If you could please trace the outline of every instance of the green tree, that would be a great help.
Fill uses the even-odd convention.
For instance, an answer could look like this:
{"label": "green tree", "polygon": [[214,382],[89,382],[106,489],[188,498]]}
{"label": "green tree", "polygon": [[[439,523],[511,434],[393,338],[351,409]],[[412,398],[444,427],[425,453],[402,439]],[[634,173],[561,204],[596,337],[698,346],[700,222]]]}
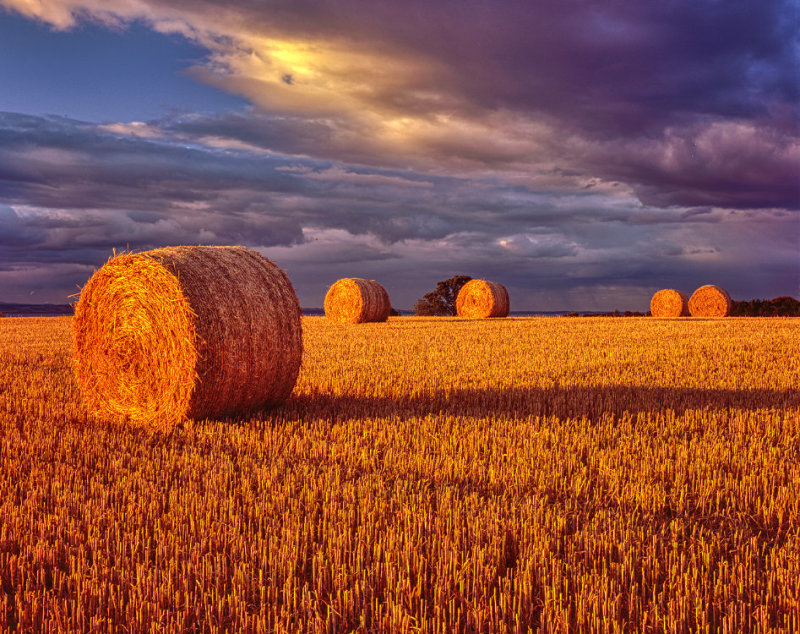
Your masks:
{"label": "green tree", "polygon": [[462,286],[472,279],[470,276],[458,275],[445,280],[439,281],[435,290],[425,294],[423,298],[417,301],[414,307],[414,314],[418,316],[456,316],[456,298]]}

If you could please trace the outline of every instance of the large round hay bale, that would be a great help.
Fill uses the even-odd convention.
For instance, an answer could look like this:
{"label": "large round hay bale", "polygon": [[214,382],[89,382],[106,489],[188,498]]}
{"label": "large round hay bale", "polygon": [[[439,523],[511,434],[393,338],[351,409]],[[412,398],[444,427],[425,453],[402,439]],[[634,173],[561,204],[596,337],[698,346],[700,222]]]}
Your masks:
{"label": "large round hay bale", "polygon": [[509,313],[510,305],[508,292],[502,284],[484,280],[473,279],[462,286],[456,299],[456,308],[458,316],[469,318],[485,318],[506,317]]}
{"label": "large round hay bale", "polygon": [[358,278],[343,278],[334,283],[329,289],[324,300],[324,308],[327,318],[339,324],[350,323],[379,322],[386,321],[391,310],[389,295],[381,284],[373,280]]}
{"label": "large round hay bale", "polygon": [[662,289],[655,293],[651,300],[650,307],[650,312],[653,317],[666,318],[689,316],[688,299],[686,294],[681,291],[673,289]]}
{"label": "large round hay bale", "polygon": [[699,288],[694,292],[689,300],[689,310],[691,315],[695,317],[724,317],[730,314],[732,303],[730,296],[725,290],[715,285],[706,285]]}
{"label": "large round hay bale", "polygon": [[286,400],[296,383],[302,356],[302,336],[299,303],[288,277],[273,263],[256,252],[240,247],[200,247],[184,246],[115,256],[96,272],[82,289],[73,320],[73,357],[75,374],[87,411],[102,419],[131,422],[150,428],[168,428],[187,418],[204,418],[241,414]]}

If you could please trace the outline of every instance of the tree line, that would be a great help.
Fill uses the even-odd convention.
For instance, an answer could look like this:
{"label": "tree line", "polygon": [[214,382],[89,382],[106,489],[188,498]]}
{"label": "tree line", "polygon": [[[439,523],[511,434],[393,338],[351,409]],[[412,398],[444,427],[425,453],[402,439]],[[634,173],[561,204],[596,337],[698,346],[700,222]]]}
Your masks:
{"label": "tree line", "polygon": [[[457,275],[446,280],[439,281],[436,288],[425,295],[415,303],[414,314],[418,316],[456,316],[456,298],[461,287],[473,278],[469,276]],[[755,299],[747,301],[732,301],[731,316],[800,316],[800,301],[788,296],[782,296],[772,299]],[[612,313],[602,313],[603,315],[624,316],[636,316],[649,315],[649,312],[643,313],[628,311],[622,312],[616,311]]]}
{"label": "tree line", "polygon": [[732,301],[731,315],[736,316],[800,316],[800,301],[788,296],[783,296],[772,299],[755,299],[748,301]]}

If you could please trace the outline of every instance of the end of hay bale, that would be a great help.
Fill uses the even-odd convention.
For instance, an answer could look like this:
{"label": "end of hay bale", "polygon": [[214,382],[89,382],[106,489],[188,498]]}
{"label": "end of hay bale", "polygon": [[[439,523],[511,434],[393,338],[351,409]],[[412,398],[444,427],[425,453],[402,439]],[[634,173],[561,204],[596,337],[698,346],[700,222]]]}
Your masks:
{"label": "end of hay bale", "polygon": [[690,315],[688,305],[689,299],[685,293],[674,289],[663,289],[655,293],[651,300],[650,307],[650,312],[653,317],[664,318],[670,318],[686,316]]}
{"label": "end of hay bale", "polygon": [[732,301],[729,294],[725,290],[718,286],[714,285],[704,285],[697,289],[692,295],[689,300],[689,308],[690,314],[694,317],[724,317],[730,314],[732,306]]}
{"label": "end of hay bale", "polygon": [[376,281],[359,278],[343,278],[334,283],[329,289],[324,300],[324,308],[326,317],[336,323],[345,324],[373,322],[385,322],[392,309],[389,296],[384,287]]}
{"label": "end of hay bale", "polygon": [[496,282],[473,279],[462,286],[456,299],[456,309],[458,316],[468,318],[500,318],[508,316],[510,308],[509,296],[505,286]]}
{"label": "end of hay bale", "polygon": [[115,256],[93,275],[82,290],[73,321],[73,357],[75,374],[85,406],[92,415],[109,420],[128,421],[149,428],[169,428],[187,418],[203,418],[239,414],[279,403],[288,397],[297,379],[302,353],[302,338],[299,302],[287,277],[275,264],[253,251],[239,247],[171,247],[140,253]]}

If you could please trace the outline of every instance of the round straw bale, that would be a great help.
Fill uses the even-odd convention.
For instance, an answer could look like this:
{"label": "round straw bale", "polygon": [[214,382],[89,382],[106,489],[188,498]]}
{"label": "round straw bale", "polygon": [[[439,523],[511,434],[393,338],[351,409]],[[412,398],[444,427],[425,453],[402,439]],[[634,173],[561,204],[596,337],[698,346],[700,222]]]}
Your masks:
{"label": "round straw bale", "polygon": [[386,321],[391,310],[389,295],[381,284],[373,280],[358,278],[343,278],[334,283],[329,289],[324,300],[324,308],[327,318],[337,323],[349,323],[382,322]]}
{"label": "round straw bale", "polygon": [[715,285],[706,285],[699,288],[694,292],[689,300],[689,310],[692,316],[697,317],[724,317],[730,314],[732,303],[730,296],[725,290]]}
{"label": "round straw bale", "polygon": [[688,316],[689,314],[687,295],[681,291],[670,289],[662,289],[655,293],[651,300],[650,307],[651,316],[660,318]]}
{"label": "round straw bale", "polygon": [[458,316],[469,318],[485,318],[504,317],[508,316],[510,305],[508,292],[504,286],[498,283],[484,280],[473,279],[462,286],[456,299],[456,309]]}
{"label": "round straw bale", "polygon": [[296,383],[302,356],[302,336],[299,304],[288,277],[273,263],[256,252],[240,247],[203,247],[181,246],[113,257],[91,277],[80,293],[73,322],[73,357],[76,379],[88,412],[106,420],[127,421],[146,427],[166,429],[187,418],[204,418],[240,414],[285,401]]}

